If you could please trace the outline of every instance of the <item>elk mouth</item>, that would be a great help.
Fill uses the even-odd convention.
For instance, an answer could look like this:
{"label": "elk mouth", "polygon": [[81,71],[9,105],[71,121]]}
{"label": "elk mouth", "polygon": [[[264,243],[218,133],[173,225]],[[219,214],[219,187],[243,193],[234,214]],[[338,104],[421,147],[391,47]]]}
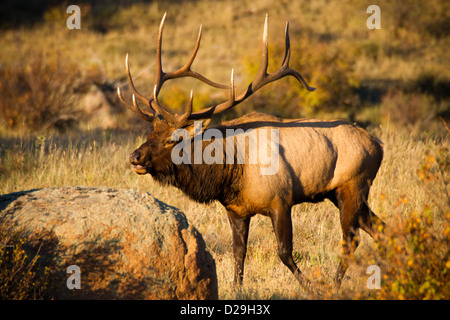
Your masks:
{"label": "elk mouth", "polygon": [[147,167],[139,165],[134,165],[134,169],[136,173],[142,175],[148,173]]}

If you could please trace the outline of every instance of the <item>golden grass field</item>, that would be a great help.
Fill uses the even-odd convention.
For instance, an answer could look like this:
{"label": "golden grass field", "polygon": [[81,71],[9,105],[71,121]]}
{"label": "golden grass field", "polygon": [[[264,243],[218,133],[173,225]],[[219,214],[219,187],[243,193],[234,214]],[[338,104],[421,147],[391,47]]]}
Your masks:
{"label": "golden grass field", "polygon": [[[279,260],[276,250],[276,241],[268,217],[256,216],[252,219],[246,264],[244,286],[236,291],[233,286],[233,258],[231,246],[231,231],[224,208],[218,203],[203,205],[192,201],[174,187],[161,187],[148,176],[137,176],[129,164],[127,156],[143,139],[126,133],[112,133],[107,135],[81,137],[49,138],[39,146],[36,139],[21,138],[13,141],[3,150],[0,193],[37,188],[73,185],[88,186],[103,186],[147,191],[159,199],[182,210],[190,221],[202,234],[216,262],[219,285],[219,298],[224,299],[288,299],[307,298],[308,296],[298,285],[290,271]],[[408,134],[378,131],[376,135],[384,141],[385,157],[371,191],[369,202],[372,209],[394,230],[400,221],[407,221],[410,214],[417,213],[422,217],[430,216],[432,221],[425,231],[447,240],[447,247],[438,248],[448,260],[449,214],[448,184],[449,174],[448,137],[439,141],[433,138],[422,141],[411,138]],[[293,210],[294,240],[294,255],[300,268],[308,277],[331,285],[340,253],[341,234],[338,211],[330,201],[317,204],[303,204],[295,206]],[[378,258],[373,240],[362,232],[362,242],[356,253],[356,261],[348,271],[340,292],[334,292],[331,296],[350,298],[373,294],[366,287],[367,278],[366,269]],[[448,268],[450,262],[443,260],[444,265]],[[446,172],[443,167],[442,161],[446,161]],[[448,299],[448,281],[445,290]],[[446,148],[446,154],[442,154],[442,148]],[[439,258],[431,255],[430,260]],[[449,276],[443,274],[447,282]]]}
{"label": "golden grass field", "polygon": [[[238,108],[232,115],[237,116],[254,109],[286,117],[345,118],[364,126],[384,143],[384,159],[370,193],[369,204],[375,213],[387,223],[388,229],[379,248],[365,232],[339,292],[331,288],[340,253],[341,234],[338,209],[330,202],[296,205],[293,210],[294,238],[294,256],[299,267],[309,279],[330,286],[323,298],[351,299],[450,299],[450,175],[449,88],[450,78],[449,37],[441,29],[448,17],[448,4],[431,0],[425,9],[417,3],[406,5],[399,1],[378,1],[382,11],[382,30],[370,31],[365,27],[367,2],[283,1],[201,1],[134,3],[121,7],[100,7],[84,4],[81,8],[87,26],[78,31],[65,29],[65,4],[47,8],[38,24],[3,29],[0,53],[1,88],[4,96],[0,121],[0,194],[29,189],[72,185],[123,188],[147,191],[162,201],[181,209],[193,225],[202,233],[208,249],[216,260],[220,299],[293,299],[312,298],[297,284],[294,277],[278,258],[275,239],[269,218],[255,215],[251,223],[243,288],[233,288],[233,261],[231,231],[225,210],[219,203],[204,205],[193,202],[174,187],[161,187],[148,176],[137,176],[128,161],[129,154],[144,141],[147,132],[133,128],[133,115],[126,113],[116,116],[124,123],[119,130],[94,130],[84,123],[78,128],[59,133],[51,128],[41,129],[24,116],[32,108],[43,107],[45,101],[35,106],[38,87],[25,92],[10,85],[16,70],[31,78],[30,83],[39,83],[33,76],[33,69],[51,82],[53,71],[58,75],[56,85],[40,88],[52,96],[59,85],[70,86],[77,81],[83,83],[115,81],[123,83],[125,73],[122,61],[128,51],[133,74],[137,74],[135,85],[149,95],[153,82],[155,38],[163,12],[168,11],[163,47],[167,50],[163,57],[164,68],[172,69],[182,65],[194,44],[199,24],[203,24],[202,44],[194,68],[217,82],[227,83],[231,68],[235,68],[237,86],[242,87],[251,79],[259,63],[260,41],[265,13],[270,17],[270,72],[283,57],[284,22],[290,20],[294,65],[298,66],[310,85],[318,87],[318,95],[312,98],[296,88],[296,83],[286,80],[286,84],[274,84],[262,90],[261,96]],[[185,102],[192,86],[196,93],[195,107],[224,96],[191,80],[182,80],[163,89],[161,100],[176,109]],[[373,264],[381,266],[382,289],[368,290],[366,268]],[[358,97],[356,89],[378,90],[379,100],[362,99],[347,103],[344,94]],[[50,107],[76,107],[76,100],[64,106],[68,92],[63,92]],[[99,26],[106,28],[105,32],[94,31]],[[49,68],[38,69],[36,62]]]}

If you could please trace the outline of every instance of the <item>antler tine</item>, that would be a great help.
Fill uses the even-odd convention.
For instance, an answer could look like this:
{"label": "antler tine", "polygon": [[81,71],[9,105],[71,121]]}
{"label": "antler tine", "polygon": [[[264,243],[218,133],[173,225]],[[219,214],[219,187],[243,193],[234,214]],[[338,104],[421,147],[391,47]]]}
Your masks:
{"label": "antler tine", "polygon": [[[198,37],[192,53],[187,63],[181,68],[175,71],[166,73],[162,72],[161,66],[159,67],[160,73],[157,73],[156,78],[160,77],[160,85],[167,80],[183,77],[192,77],[197,79],[211,86],[222,89],[227,89],[228,86],[216,83],[208,79],[202,75],[196,72],[191,70],[191,67],[194,61],[199,49],[202,35],[202,25],[200,25]],[[159,62],[161,59],[160,57],[161,53],[161,38],[160,36],[158,42],[159,52]],[[162,37],[162,30],[163,22],[160,31]],[[157,92],[159,93],[159,89]]]}
{"label": "antler tine", "polygon": [[231,70],[230,85],[230,95],[229,99],[225,102],[216,106],[211,108],[213,110],[213,114],[219,113],[215,111],[217,108],[225,110],[235,105],[236,103],[235,94],[234,75],[234,69]]}
{"label": "antler tine", "polygon": [[[263,42],[263,47],[262,60],[260,68],[258,73],[251,85],[251,88],[253,92],[257,90],[263,86],[269,83],[282,78],[289,75],[295,77],[306,89],[313,92],[315,88],[309,86],[300,74],[296,71],[290,68],[289,65],[291,51],[290,47],[289,26],[289,22],[286,23],[285,34],[285,56],[282,64],[279,70],[271,74],[267,74],[268,62],[268,15],[267,13],[264,27]],[[243,97],[245,98],[245,94]]]}
{"label": "antler tine", "polygon": [[125,105],[130,109],[135,112],[134,107],[131,105],[126,101],[124,99],[121,93],[120,88],[121,87],[117,87],[117,94],[121,102]]}
{"label": "antler tine", "polygon": [[136,113],[142,118],[147,121],[153,122],[155,118],[154,116],[154,112],[150,113],[142,111],[138,106],[135,100],[137,95],[139,100],[146,104],[151,110],[150,101],[143,96],[138,92],[134,86],[130,72],[128,60],[128,52],[125,59],[126,74],[129,87],[132,93],[133,105],[131,105],[127,102],[125,100],[122,95],[119,87],[117,87],[117,94],[121,102],[131,110]]}
{"label": "antler tine", "polygon": [[238,104],[240,102],[236,101],[235,92],[234,73],[234,69],[232,69],[231,74],[230,80],[231,84],[229,88],[230,88],[230,96],[228,100],[218,105],[206,108],[194,113],[191,113],[187,120],[195,120],[209,118],[213,115],[221,112]]}
{"label": "antler tine", "polygon": [[136,89],[132,80],[132,79],[129,66],[129,56],[127,52],[125,59],[125,64],[127,79],[128,84],[130,89],[133,94],[137,96],[139,100],[149,107],[150,107],[150,103],[149,100],[139,93]]}
{"label": "antler tine", "polygon": [[187,124],[189,116],[192,114],[193,108],[193,90],[191,90],[190,97],[188,104],[186,106],[186,112],[182,115],[176,118],[175,128],[179,128],[183,127]]}
{"label": "antler tine", "polygon": [[155,120],[157,118],[153,115],[150,115],[146,113],[143,112],[139,107],[136,101],[136,98],[134,94],[133,93],[132,98],[133,105],[139,115],[145,120],[151,122]]}
{"label": "antler tine", "polygon": [[153,109],[163,117],[167,122],[173,126],[176,122],[175,117],[173,114],[166,110],[160,105],[158,100],[157,97],[157,93],[158,87],[155,83],[153,94],[153,99],[151,103]]}
{"label": "antler tine", "polygon": [[134,94],[132,95],[133,105],[131,105],[126,101],[125,100],[122,95],[119,87],[117,87],[117,94],[121,102],[131,110],[136,113],[140,116],[145,120],[149,122],[153,122],[154,118],[154,114],[148,113],[141,110],[137,105]]}
{"label": "antler tine", "polygon": [[157,86],[157,88],[156,92],[159,93],[160,87],[162,85],[164,73],[162,69],[161,49],[162,45],[162,37],[164,25],[167,14],[165,12],[161,21],[158,33],[158,37],[157,44],[156,53],[155,82],[155,86]]}
{"label": "antler tine", "polygon": [[284,75],[283,73],[280,78],[289,75],[293,76],[309,91],[314,91],[317,89],[316,88],[309,86],[300,73],[295,70],[290,68],[289,65],[290,58],[291,52],[290,46],[289,27],[289,22],[286,23],[285,34],[285,56],[280,71],[283,71]]}
{"label": "antler tine", "polygon": [[172,75],[176,74],[177,73],[184,72],[190,69],[195,58],[198,52],[202,35],[202,23],[199,28],[199,33],[195,44],[194,49],[191,55],[191,56],[185,66],[184,66],[180,69],[177,71],[172,73]]}
{"label": "antler tine", "polygon": [[228,108],[228,104],[230,108],[232,106],[235,104],[235,90],[234,73],[234,69],[231,70],[230,89],[230,96],[229,100],[225,103],[225,107]]}
{"label": "antler tine", "polygon": [[263,46],[261,62],[260,67],[253,83],[259,79],[262,79],[267,76],[268,60],[268,14],[266,14],[265,23],[264,22],[263,41]]}
{"label": "antler tine", "polygon": [[290,59],[291,50],[290,49],[290,44],[289,27],[289,23],[287,20],[285,30],[285,56],[283,61],[282,66],[288,67],[288,66]]}
{"label": "antler tine", "polygon": [[190,98],[186,108],[186,113],[184,113],[188,116],[186,118],[192,113],[193,109],[193,98],[194,92],[192,89],[190,93]]}

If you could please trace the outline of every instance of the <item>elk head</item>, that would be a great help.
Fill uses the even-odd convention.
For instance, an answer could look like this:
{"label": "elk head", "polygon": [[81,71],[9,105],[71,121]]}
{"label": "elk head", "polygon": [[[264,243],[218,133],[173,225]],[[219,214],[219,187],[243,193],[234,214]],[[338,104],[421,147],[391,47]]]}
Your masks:
{"label": "elk head", "polygon": [[[215,83],[200,74],[190,69],[199,49],[202,32],[202,25],[200,28],[197,40],[193,51],[187,63],[181,68],[172,72],[166,72],[162,71],[161,54],[162,35],[166,14],[164,14],[159,29],[156,53],[156,69],[155,82],[152,96],[147,98],[140,94],[134,86],[130,72],[127,53],[125,61],[126,72],[129,87],[132,93],[132,105],[125,101],[118,86],[117,91],[119,98],[126,106],[148,122],[153,123],[154,129],[147,137],[147,141],[132,153],[130,157],[130,163],[134,166],[136,173],[141,174],[149,173],[153,175],[168,167],[172,148],[176,142],[171,140],[172,134],[176,129],[185,129],[190,133],[192,139],[194,132],[194,120],[201,120],[203,124],[202,129],[206,129],[213,115],[218,114],[239,104],[262,87],[269,83],[287,76],[294,76],[309,92],[316,89],[309,86],[300,74],[289,67],[290,52],[289,23],[286,24],[285,37],[285,56],[282,65],[275,73],[267,74],[268,62],[268,14],[265,20],[263,36],[263,47],[261,64],[255,79],[236,97],[235,90],[233,69],[231,73],[230,86]],[[193,99],[193,90],[184,113],[180,115],[174,114],[162,107],[158,101],[158,95],[164,82],[171,79],[181,78],[182,77],[190,77],[195,78],[211,86],[216,88],[229,90],[229,98],[222,103],[194,112],[192,107]],[[141,109],[138,105],[137,100],[144,104],[148,110]]]}

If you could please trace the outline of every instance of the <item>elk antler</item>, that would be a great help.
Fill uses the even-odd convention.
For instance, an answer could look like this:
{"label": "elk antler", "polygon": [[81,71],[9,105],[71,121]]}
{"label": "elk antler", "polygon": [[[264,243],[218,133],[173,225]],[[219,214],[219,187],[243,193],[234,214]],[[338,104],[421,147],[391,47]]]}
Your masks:
{"label": "elk antler", "polygon": [[[212,81],[197,72],[190,70],[199,48],[202,34],[202,24],[200,27],[198,37],[193,51],[187,63],[181,68],[175,71],[166,73],[162,69],[161,55],[162,37],[163,29],[166,17],[166,12],[163,17],[159,28],[156,55],[156,67],[155,84],[153,94],[153,96],[148,99],[138,92],[133,84],[128,61],[128,54],[126,55],[125,62],[126,71],[128,84],[133,95],[133,105],[131,105],[123,99],[119,87],[116,89],[120,100],[129,108],[140,115],[145,120],[151,122],[155,120],[158,114],[171,124],[177,123],[176,116],[164,109],[157,103],[156,99],[162,86],[165,81],[172,79],[184,77],[193,77],[211,86],[222,89],[227,89],[228,86],[219,84]],[[138,106],[135,100],[136,97],[149,108],[150,108],[151,112],[141,110]]]}
{"label": "elk antler", "polygon": [[[163,73],[161,65],[161,54],[162,32],[166,16],[165,14],[161,22],[158,36],[155,83],[152,97],[147,99],[137,92],[133,84],[128,65],[128,54],[126,58],[126,67],[128,83],[133,94],[133,105],[129,105],[122,97],[118,87],[118,93],[120,100],[132,110],[148,121],[152,121],[156,118],[156,114],[161,115],[168,123],[177,128],[183,127],[188,121],[209,118],[213,115],[220,113],[239,104],[265,85],[287,76],[294,76],[308,91],[313,91],[316,89],[309,86],[299,72],[289,67],[290,54],[291,54],[289,34],[289,24],[287,21],[285,33],[285,55],[284,60],[281,66],[275,73],[267,74],[268,62],[268,13],[265,19],[263,38],[263,47],[261,64],[258,72],[254,80],[248,85],[247,89],[242,91],[236,98],[234,84],[234,71],[231,72],[231,85],[227,86],[215,83],[206,78],[198,73],[191,70],[191,66],[199,49],[202,30],[201,26],[196,44],[193,52],[189,60],[185,66],[176,71],[168,73]],[[208,107],[199,111],[192,113],[193,92],[191,90],[191,97],[186,111],[182,116],[174,115],[162,107],[158,102],[157,97],[162,85],[167,80],[182,77],[192,77],[204,82],[214,87],[223,89],[230,88],[230,96],[228,100],[215,106]],[[135,100],[135,96],[152,110],[152,113],[142,111],[138,106]]]}
{"label": "elk antler", "polygon": [[210,107],[191,114],[187,120],[203,119],[222,112],[237,105],[246,99],[259,89],[267,84],[280,79],[286,76],[293,76],[309,91],[314,91],[316,88],[309,86],[303,78],[300,73],[289,67],[290,54],[291,54],[289,34],[289,22],[286,23],[285,36],[285,55],[284,60],[280,68],[276,72],[269,74],[267,73],[268,63],[268,14],[266,14],[263,36],[263,47],[261,64],[258,72],[254,80],[248,85],[247,89],[240,93],[237,98],[232,100],[234,102],[230,103],[231,97],[228,101],[215,106]]}

